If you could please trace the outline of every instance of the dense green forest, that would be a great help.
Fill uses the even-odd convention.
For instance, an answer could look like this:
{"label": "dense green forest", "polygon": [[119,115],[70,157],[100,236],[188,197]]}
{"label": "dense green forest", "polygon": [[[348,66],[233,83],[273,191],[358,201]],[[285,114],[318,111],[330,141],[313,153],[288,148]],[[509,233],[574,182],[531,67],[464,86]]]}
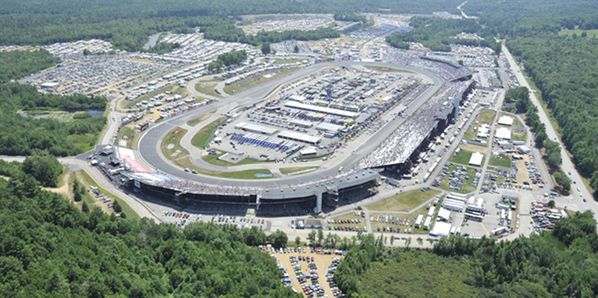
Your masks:
{"label": "dense green forest", "polygon": [[[598,39],[581,36],[563,36],[558,33],[563,29],[579,28],[584,29],[598,29],[598,2],[587,0],[573,0],[564,5],[562,1],[554,0],[530,0],[496,1],[474,0],[469,2],[464,6],[468,14],[480,16],[480,21],[488,31],[505,38],[513,54],[520,59],[527,72],[538,88],[551,113],[560,126],[563,142],[573,154],[575,164],[583,175],[590,178],[595,198],[598,198],[598,139],[595,134],[598,129],[598,73],[595,65],[598,60]],[[557,179],[565,177],[556,174]]]}
{"label": "dense green forest", "polygon": [[[91,116],[86,112],[90,110],[105,110],[106,100],[101,97],[90,97],[81,95],[63,96],[39,93],[34,87],[6,81],[18,78],[51,66],[57,60],[45,51],[25,52],[0,52],[0,59],[3,63],[0,69],[0,77],[5,82],[0,82],[0,143],[0,154],[15,155],[28,155],[38,150],[43,150],[57,156],[73,155],[87,150],[95,144],[98,134],[102,130],[105,120],[103,116]],[[47,116],[59,116],[59,118],[53,118]]]}
{"label": "dense green forest", "polygon": [[42,70],[58,63],[59,59],[55,57],[45,50],[37,50],[32,52],[22,51],[18,51],[0,52],[0,63],[3,67],[0,71],[0,83],[4,83],[13,79],[20,78],[32,73]]}
{"label": "dense green forest", "polygon": [[[35,1],[7,0],[0,3],[0,45],[25,44],[41,44],[95,38],[108,39],[118,48],[130,51],[141,50],[148,36],[154,33],[166,31],[184,32],[193,27],[201,27],[208,37],[221,40],[233,40],[240,30],[233,30],[233,25],[239,15],[246,14],[273,13],[298,13],[302,12],[317,13],[332,13],[340,11],[378,11],[385,8],[389,11],[408,13],[427,13],[444,10],[453,12],[461,0],[374,0],[366,2],[358,0],[309,0],[305,1],[283,0],[233,0],[221,1],[199,0],[132,0],[128,1],[112,0],[99,1],[87,0],[59,0]],[[306,35],[316,38],[324,33],[316,31]],[[294,33],[290,35],[277,36],[291,38]],[[244,40],[243,35],[236,40]]]}
{"label": "dense green forest", "polygon": [[0,174],[11,177],[9,181],[0,178],[0,267],[0,296],[5,297],[103,297],[107,296],[138,297],[174,296],[179,297],[290,297],[297,295],[287,288],[283,288],[279,280],[279,272],[273,259],[256,248],[246,245],[268,240],[262,232],[256,229],[242,231],[230,226],[222,227],[211,224],[192,224],[184,229],[168,224],[156,224],[148,220],[129,220],[106,215],[96,208],[83,213],[59,195],[40,190],[38,180],[23,172],[19,164],[0,161]]}
{"label": "dense green forest", "polygon": [[209,64],[208,65],[208,70],[213,71],[220,71],[223,67],[227,67],[232,65],[236,65],[241,63],[247,59],[247,54],[245,50],[235,50],[218,55],[216,59]]}
{"label": "dense green forest", "polygon": [[[408,49],[408,42],[417,42],[434,51],[439,51],[450,52],[450,44],[459,44],[489,47],[498,52],[500,51],[500,45],[496,42],[492,36],[486,34],[481,25],[476,20],[460,19],[447,19],[424,17],[413,17],[410,21],[410,25],[414,29],[408,32],[393,34],[387,37],[386,41],[392,46],[397,48]],[[477,40],[471,39],[461,39],[454,37],[461,32],[477,34],[484,39]]]}
{"label": "dense green forest", "polygon": [[403,248],[389,249],[384,247],[381,239],[375,239],[371,236],[366,236],[360,245],[353,247],[339,267],[335,279],[349,297],[502,297],[595,297],[598,293],[598,236],[596,232],[596,224],[591,213],[587,212],[559,221],[552,233],[548,232],[528,238],[523,237],[516,240],[499,242],[486,238],[475,240],[456,237],[441,239],[434,247],[432,251],[423,251]]}

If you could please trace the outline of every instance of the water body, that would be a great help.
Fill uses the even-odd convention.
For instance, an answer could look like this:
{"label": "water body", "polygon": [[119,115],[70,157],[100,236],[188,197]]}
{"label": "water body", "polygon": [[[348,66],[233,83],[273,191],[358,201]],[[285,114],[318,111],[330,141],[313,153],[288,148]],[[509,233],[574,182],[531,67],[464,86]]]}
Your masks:
{"label": "water body", "polygon": [[89,111],[85,111],[91,116],[94,117],[98,116],[102,116],[104,113],[104,111],[102,110],[87,110]]}

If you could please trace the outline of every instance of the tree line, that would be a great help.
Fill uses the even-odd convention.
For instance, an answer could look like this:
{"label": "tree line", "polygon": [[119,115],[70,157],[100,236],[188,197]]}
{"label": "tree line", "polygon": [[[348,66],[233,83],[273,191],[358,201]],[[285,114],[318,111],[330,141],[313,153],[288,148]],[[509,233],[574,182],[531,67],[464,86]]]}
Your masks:
{"label": "tree line", "polygon": [[518,113],[525,114],[525,122],[533,132],[535,137],[534,142],[536,148],[544,150],[544,159],[558,186],[557,187],[561,192],[568,193],[571,187],[571,180],[560,168],[562,163],[560,146],[558,142],[549,139],[547,135],[545,126],[540,120],[536,106],[532,103],[529,97],[529,89],[525,87],[510,88],[505,95],[505,104],[515,106],[510,110]]}
{"label": "tree line", "polygon": [[[563,29],[598,29],[598,2],[579,0],[568,1],[566,6],[557,0],[519,0],[500,2],[473,0],[465,4],[465,10],[470,14],[480,16],[480,20],[487,29],[497,36],[504,38],[512,53],[519,59],[525,70],[537,87],[550,112],[559,124],[563,143],[572,154],[574,162],[581,174],[588,178],[594,191],[594,197],[598,199],[598,140],[595,136],[598,128],[598,86],[595,82],[598,75],[598,70],[593,66],[598,59],[598,39],[578,36],[564,36],[559,33]],[[557,174],[555,179],[563,179],[565,175]]]}
{"label": "tree line", "polygon": [[220,71],[224,67],[228,67],[233,65],[237,65],[241,63],[247,59],[247,54],[245,50],[234,50],[229,52],[218,55],[216,59],[208,64],[208,70],[211,72],[215,72]]}
{"label": "tree line", "polygon": [[0,161],[0,173],[10,176],[9,180],[0,179],[0,258],[0,295],[4,297],[19,296],[57,296],[64,297],[79,296],[98,297],[111,296],[144,297],[154,296],[209,297],[299,297],[289,289],[282,286],[279,280],[279,273],[273,258],[246,244],[251,239],[262,241],[267,238],[259,229],[240,230],[235,227],[197,223],[181,229],[172,224],[157,224],[147,219],[139,220],[124,219],[106,215],[96,207],[83,213],[61,196],[42,190],[38,181],[32,176],[21,170],[21,165]]}
{"label": "tree line", "polygon": [[[54,0],[41,2],[29,1],[8,0],[0,3],[0,45],[46,44],[96,38],[110,40],[117,48],[129,51],[141,51],[147,39],[151,34],[168,31],[185,32],[194,27],[199,27],[206,31],[206,35],[225,41],[233,39],[247,40],[236,35],[239,31],[230,30],[240,15],[247,14],[280,13],[331,13],[353,11],[366,11],[377,12],[380,7],[392,12],[413,13],[429,13],[436,10],[455,11],[455,7],[459,4],[458,0],[441,1],[435,0],[412,1],[408,0],[376,0],[365,2],[357,0],[332,0],[323,2],[316,0],[301,1],[285,0],[234,0],[224,1],[194,0],[169,1],[165,0],[134,0],[125,2],[114,0],[100,1]],[[317,38],[325,32],[313,32],[302,36],[302,38]],[[290,38],[293,34],[277,36]]]}
{"label": "tree line", "polygon": [[[512,241],[498,241],[488,238],[477,240],[454,236],[441,239],[435,244],[431,252],[414,250],[409,248],[383,248],[381,237],[377,239],[370,235],[363,238],[360,244],[351,248],[335,274],[335,280],[341,289],[350,297],[363,297],[418,296],[442,293],[457,293],[461,297],[593,297],[598,295],[598,284],[596,266],[598,259],[598,234],[596,234],[596,223],[591,212],[584,212],[558,221],[553,232],[547,232],[527,238],[521,237]],[[395,276],[379,276],[389,272],[396,272],[404,275],[395,281]],[[405,284],[404,288],[396,288],[389,280]],[[399,273],[409,269],[409,273]],[[441,280],[448,277],[451,281]]]}
{"label": "tree line", "polygon": [[[45,151],[56,156],[73,155],[89,149],[95,144],[96,139],[103,127],[106,119],[102,116],[90,116],[86,111],[93,110],[105,110],[106,99],[102,97],[92,97],[81,95],[62,96],[51,94],[43,94],[38,92],[35,87],[6,81],[13,80],[48,67],[57,61],[47,51],[24,51],[22,52],[0,52],[0,61],[4,62],[0,70],[0,77],[5,81],[0,83],[0,148],[0,154],[13,155],[29,155],[37,151]],[[71,120],[66,121],[34,116],[32,112],[56,112],[61,111],[75,113]]]}

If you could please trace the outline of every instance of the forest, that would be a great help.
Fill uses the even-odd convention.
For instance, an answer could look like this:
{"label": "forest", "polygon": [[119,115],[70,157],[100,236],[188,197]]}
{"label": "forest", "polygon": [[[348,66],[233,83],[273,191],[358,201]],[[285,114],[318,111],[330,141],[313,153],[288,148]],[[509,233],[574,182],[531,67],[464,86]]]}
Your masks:
{"label": "forest", "polygon": [[[330,0],[326,1],[314,0],[303,1],[285,0],[229,0],[225,1],[191,0],[170,1],[166,0],[133,0],[129,1],[109,0],[104,1],[80,0],[65,0],[31,1],[7,0],[0,3],[0,45],[45,44],[95,38],[110,40],[116,48],[131,51],[141,51],[148,36],[155,33],[167,31],[184,32],[193,27],[200,27],[209,38],[227,41],[247,41],[242,37],[237,36],[239,30],[231,30],[239,15],[246,14],[273,13],[335,13],[341,11],[377,11],[381,8],[404,13],[430,13],[434,11],[443,10],[455,12],[459,0],[423,0],[419,1],[403,0],[373,0],[366,3],[358,0]],[[323,32],[311,32],[305,36],[322,36]],[[288,35],[277,35],[276,38],[292,38],[296,33]]]}
{"label": "forest", "polygon": [[273,259],[256,248],[248,246],[270,241],[263,232],[256,229],[240,230],[234,227],[197,223],[182,229],[170,224],[157,224],[147,219],[141,220],[124,219],[106,215],[97,208],[82,212],[61,196],[42,190],[38,181],[32,176],[23,171],[19,164],[0,161],[0,173],[4,176],[9,176],[8,180],[0,179],[0,279],[0,297],[81,297],[103,297],[107,296],[138,297],[174,296],[179,297],[290,297],[297,296],[289,289],[283,287],[279,280],[279,272]]}
{"label": "forest", "polygon": [[[29,155],[36,151],[45,151],[56,156],[74,155],[89,150],[95,143],[97,138],[104,125],[106,119],[102,116],[91,116],[87,112],[91,110],[105,110],[106,100],[102,97],[91,97],[80,95],[62,96],[50,94],[41,94],[34,87],[6,81],[15,79],[51,66],[58,61],[45,51],[24,51],[22,52],[0,52],[0,59],[3,63],[0,69],[0,76],[3,80],[0,84],[0,128],[0,154],[11,155]],[[64,119],[45,117],[49,115],[59,115]]]}
{"label": "forest", "polygon": [[[558,222],[553,232],[547,232],[527,238],[522,237],[513,241],[505,241],[499,242],[494,239],[484,238],[478,240],[455,237],[444,238],[437,242],[431,251],[406,248],[384,248],[382,238],[376,239],[370,235],[364,237],[360,244],[350,249],[345,259],[338,268],[335,278],[339,286],[350,297],[397,297],[408,296],[433,297],[595,297],[598,293],[598,236],[596,232],[596,224],[590,212],[573,215]],[[379,286],[382,280],[385,286]]]}
{"label": "forest", "polygon": [[208,70],[213,72],[216,71],[220,71],[223,67],[227,67],[232,65],[236,65],[241,63],[247,59],[247,55],[245,50],[234,50],[232,51],[218,55],[216,59],[209,64],[208,65]]}
{"label": "forest", "polygon": [[[590,183],[594,191],[594,197],[598,199],[598,139],[595,134],[598,129],[598,73],[595,64],[598,59],[598,39],[580,35],[560,35],[561,30],[577,28],[586,29],[598,29],[598,2],[586,0],[567,1],[567,6],[557,0],[534,0],[494,1],[472,0],[464,7],[469,14],[480,16],[480,21],[488,31],[500,37],[506,38],[506,42],[513,54],[522,62],[526,72],[536,85],[550,113],[559,124],[561,137],[566,147],[573,154],[573,160],[581,174],[590,179]],[[555,179],[566,179],[561,175],[555,175]]]}

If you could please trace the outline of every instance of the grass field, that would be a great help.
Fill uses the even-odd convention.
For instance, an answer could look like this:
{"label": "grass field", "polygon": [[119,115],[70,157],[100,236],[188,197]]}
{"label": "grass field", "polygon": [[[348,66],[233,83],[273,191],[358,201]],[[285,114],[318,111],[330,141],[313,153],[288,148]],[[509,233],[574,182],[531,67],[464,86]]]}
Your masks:
{"label": "grass field", "polygon": [[206,148],[209,144],[214,134],[218,127],[226,121],[227,117],[221,117],[216,120],[208,124],[199,130],[193,137],[191,142],[193,146],[200,148]]}
{"label": "grass field", "polygon": [[[441,188],[448,191],[461,193],[465,194],[474,191],[477,185],[473,185],[473,181],[475,178],[476,169],[469,167],[467,167],[467,171],[469,178],[464,181],[461,187],[461,189],[457,190],[449,188],[449,184],[450,176],[448,175],[443,178],[440,184],[440,188]],[[449,169],[449,172],[454,172],[456,169],[456,165],[452,163]]]}
{"label": "grass field", "polygon": [[515,117],[513,122],[513,126],[511,127],[512,133],[512,140],[515,141],[526,141],[527,135],[525,127],[521,121],[517,118]]}
{"label": "grass field", "polygon": [[383,72],[404,72],[408,73],[408,71],[406,71],[394,68],[381,66],[366,66],[366,68],[374,71]]}
{"label": "grass field", "polygon": [[263,161],[251,158],[245,158],[236,163],[232,163],[224,160],[220,160],[219,157],[223,154],[219,154],[217,155],[206,155],[202,156],[202,160],[213,165],[220,166],[233,166],[246,165],[250,164],[265,163],[269,161]]}
{"label": "grass field", "polygon": [[493,156],[490,158],[489,165],[499,167],[507,168],[511,168],[512,162],[510,157],[506,155],[502,154],[497,157]]}
{"label": "grass field", "polygon": [[418,190],[414,190],[401,193],[391,197],[384,200],[379,201],[366,206],[368,210],[387,211],[408,211],[420,205],[434,197],[440,193],[440,191],[435,189],[431,189],[426,191]]}
{"label": "grass field", "polygon": [[564,36],[571,36],[575,34],[575,35],[580,36],[585,32],[587,34],[587,38],[593,38],[598,37],[598,29],[591,29],[587,30],[579,29],[567,29],[559,31],[559,35]]}
{"label": "grass field", "polygon": [[190,120],[185,123],[190,126],[194,126],[207,119],[212,115],[214,114],[215,110],[213,110],[208,112]]}
{"label": "grass field", "polygon": [[319,167],[315,166],[306,166],[304,167],[292,167],[280,168],[280,172],[283,174],[287,175],[300,172],[305,172],[317,169]]}
{"label": "grass field", "polygon": [[217,93],[214,89],[215,87],[219,82],[220,81],[211,80],[209,81],[201,81],[197,83],[195,87],[196,91],[197,91],[204,94],[209,95],[216,97],[221,97],[222,95]]}
{"label": "grass field", "polygon": [[127,218],[133,218],[138,219],[139,217],[137,213],[123,200],[114,195],[98,185],[85,171],[80,171],[77,176],[81,178],[81,180],[85,186],[90,187],[92,186],[97,188],[105,195],[110,198],[113,202],[117,201],[122,208],[122,212],[126,215]]}
{"label": "grass field", "polygon": [[461,149],[459,152],[454,154],[451,160],[452,162],[457,163],[464,165],[468,165],[470,159],[473,153],[473,152],[467,150]]}
{"label": "grass field", "polygon": [[473,124],[469,126],[469,127],[465,133],[463,139],[468,140],[473,140],[477,139],[477,128],[484,124],[488,124],[488,125],[492,124],[493,121],[496,115],[496,111],[485,109],[484,109],[480,111]]}
{"label": "grass field", "polygon": [[286,76],[298,70],[298,68],[294,67],[292,68],[282,69],[274,71],[267,72],[267,74],[273,75],[270,77],[264,77],[265,74],[260,73],[260,74],[249,77],[238,81],[232,84],[228,85],[223,88],[224,92],[230,95],[241,92],[247,90],[264,83],[265,82],[280,77]]}
{"label": "grass field", "polygon": [[273,59],[273,63],[278,65],[289,64],[290,64],[302,61],[300,60],[302,59],[292,58],[284,58],[280,59]]}
{"label": "grass field", "polygon": [[242,179],[246,180],[255,179],[269,179],[273,177],[272,173],[266,169],[253,169],[240,171],[228,172],[215,171],[202,168],[197,166],[192,162],[188,156],[186,157],[175,160],[176,164],[184,168],[188,168],[196,171],[201,174],[217,177],[235,179]]}
{"label": "grass field", "polygon": [[[161,145],[161,150],[164,155],[170,160],[184,156],[188,155],[190,153],[180,145],[180,140],[188,131],[182,128],[178,127],[168,133],[165,137]],[[169,144],[175,145],[172,149],[168,149]],[[178,149],[181,152],[173,156],[173,155]]]}
{"label": "grass field", "polygon": [[122,127],[121,127],[118,133],[117,140],[122,140],[125,136],[127,137],[126,146],[127,148],[136,149],[137,149],[138,142],[141,135],[142,134],[138,133],[132,128],[128,126],[124,126]]}
{"label": "grass field", "polygon": [[469,274],[472,270],[468,262],[457,258],[447,258],[439,256],[425,250],[396,250],[397,257],[386,257],[383,261],[376,261],[364,272],[357,276],[356,284],[358,291],[368,297],[402,297],[403,295],[411,297],[479,297],[479,290],[467,283],[474,277]]}

